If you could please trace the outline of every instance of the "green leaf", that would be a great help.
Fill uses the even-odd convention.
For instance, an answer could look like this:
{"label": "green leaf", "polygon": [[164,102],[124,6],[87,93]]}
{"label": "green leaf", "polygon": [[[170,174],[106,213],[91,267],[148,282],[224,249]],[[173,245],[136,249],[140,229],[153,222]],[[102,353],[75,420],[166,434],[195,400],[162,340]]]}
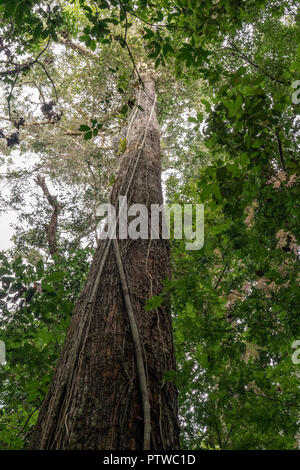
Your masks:
{"label": "green leaf", "polygon": [[92,131],[87,132],[85,135],[84,133],[84,138],[85,140],[89,140],[91,139],[93,135]]}
{"label": "green leaf", "polygon": [[92,127],[95,127],[97,122],[97,120],[95,119],[91,119]]}
{"label": "green leaf", "polygon": [[93,39],[90,41],[90,45],[89,46],[92,51],[95,51],[96,49],[97,43],[95,39]]}
{"label": "green leaf", "polygon": [[56,271],[47,276],[44,280],[46,282],[53,283],[51,282],[62,281],[65,277],[65,272],[57,271]]}
{"label": "green leaf", "polygon": [[154,296],[147,300],[147,301],[144,308],[145,308],[146,311],[149,311],[157,309],[163,302],[163,298],[159,296]]}
{"label": "green leaf", "polygon": [[208,185],[207,186],[201,193],[201,196],[202,200],[206,200],[209,199],[210,196],[214,195],[217,199],[221,200],[222,198],[220,191],[219,185],[216,183],[212,183]]}
{"label": "green leaf", "polygon": [[210,103],[206,100],[205,99],[201,99],[201,101],[205,106],[206,112],[210,113],[211,111],[211,107]]}
{"label": "green leaf", "polygon": [[231,225],[231,221],[228,221],[228,222],[213,226],[210,230],[210,233],[213,235],[217,235],[228,230],[229,229]]}
{"label": "green leaf", "polygon": [[79,131],[84,132],[88,131],[90,130],[90,126],[86,125],[82,125],[79,127]]}

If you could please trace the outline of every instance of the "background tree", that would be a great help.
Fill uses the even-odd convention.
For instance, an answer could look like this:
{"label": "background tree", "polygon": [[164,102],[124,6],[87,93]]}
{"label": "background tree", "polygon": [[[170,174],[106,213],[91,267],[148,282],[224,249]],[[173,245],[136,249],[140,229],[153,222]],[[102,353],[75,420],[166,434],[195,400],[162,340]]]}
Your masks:
{"label": "background tree", "polygon": [[[292,101],[293,84],[299,77],[299,7],[297,2],[227,2],[181,2],[100,2],[92,3],[2,2],[2,72],[7,100],[1,113],[5,118],[2,131],[3,181],[11,190],[1,194],[3,209],[14,208],[20,215],[14,250],[2,256],[2,332],[8,347],[9,363],[2,370],[1,443],[6,448],[19,448],[29,439],[41,400],[45,395],[58,352],[55,336],[61,346],[72,309],[88,268],[95,232],[95,207],[106,199],[114,180],[119,158],[111,149],[111,136],[122,127],[133,105],[139,61],[155,61],[163,168],[167,168],[166,197],[169,202],[205,202],[206,238],[204,248],[198,252],[186,252],[181,241],[172,243],[173,278],[165,286],[163,293],[148,302],[149,311],[169,297],[174,327],[178,371],[165,374],[165,380],[178,386],[183,448],[295,448],[299,432],[299,393],[297,367],[291,360],[291,344],[298,337],[299,257],[298,253],[299,209],[298,104]],[[47,185],[61,207],[57,227],[57,242],[60,256],[54,265],[49,256],[46,227],[54,210],[34,181],[38,174],[45,176]],[[17,162],[24,154],[28,157],[20,169]],[[34,285],[42,278],[42,292]],[[34,105],[23,97],[30,93]],[[36,379],[43,375],[45,384]]]}

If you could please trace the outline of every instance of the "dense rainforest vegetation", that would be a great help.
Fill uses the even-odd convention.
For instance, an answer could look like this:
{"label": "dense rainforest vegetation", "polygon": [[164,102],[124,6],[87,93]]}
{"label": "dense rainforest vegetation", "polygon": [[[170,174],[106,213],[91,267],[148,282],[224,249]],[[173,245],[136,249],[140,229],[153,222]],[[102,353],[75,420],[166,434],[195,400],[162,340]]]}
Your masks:
{"label": "dense rainforest vegetation", "polygon": [[[0,125],[0,215],[14,215],[11,248],[0,251],[0,338],[6,344],[6,362],[0,366],[0,449],[53,448],[138,449],[171,449],[179,446],[183,449],[298,449],[300,444],[299,344],[300,336],[299,194],[300,172],[299,142],[300,122],[300,12],[298,0],[0,0],[0,76],[1,80]],[[185,240],[170,240],[170,246],[138,240],[106,250],[99,239],[97,206],[116,196],[125,181],[135,202],[161,202],[160,165],[162,169],[163,195],[167,204],[204,204],[205,232],[204,246],[199,250],[186,250]],[[143,390],[136,344],[132,345],[132,325],[127,319],[128,304],[118,257],[121,251],[139,332],[147,391]],[[102,396],[94,419],[85,421],[93,385]],[[126,178],[126,169],[135,158],[140,161],[132,181]],[[133,149],[140,136],[145,136],[138,157]],[[145,280],[137,262],[146,258]],[[151,424],[147,422],[147,398],[150,402]],[[145,139],[150,121],[152,141]],[[84,305],[90,289],[94,297]]]}

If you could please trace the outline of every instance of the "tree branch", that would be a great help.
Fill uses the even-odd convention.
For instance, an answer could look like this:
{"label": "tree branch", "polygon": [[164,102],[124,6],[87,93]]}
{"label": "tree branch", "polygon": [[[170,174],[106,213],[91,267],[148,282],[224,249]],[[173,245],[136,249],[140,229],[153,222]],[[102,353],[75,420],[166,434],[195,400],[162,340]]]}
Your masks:
{"label": "tree branch", "polygon": [[281,140],[278,132],[275,132],[276,140],[277,140],[278,150],[279,155],[281,164],[282,165],[282,169],[286,172],[286,169],[284,159],[283,153]]}
{"label": "tree branch", "polygon": [[229,50],[235,54],[237,54],[241,57],[247,62],[267,77],[273,81],[274,81],[282,85],[288,86],[290,85],[286,82],[279,79],[278,79],[266,71],[260,66],[254,62],[248,56],[238,49],[236,45],[230,42],[231,47],[226,46],[221,49]]}
{"label": "tree branch", "polygon": [[58,37],[59,41],[67,47],[68,47],[76,51],[81,55],[95,60],[97,57],[93,54],[87,49],[75,43],[69,39],[59,35]]}
{"label": "tree branch", "polygon": [[57,202],[55,197],[51,195],[45,181],[45,178],[38,174],[35,180],[36,184],[41,187],[44,194],[48,201],[49,205],[53,208],[53,212],[50,221],[49,225],[47,225],[47,236],[50,255],[52,256],[58,253],[57,244],[57,230],[58,216],[60,212],[61,208]]}

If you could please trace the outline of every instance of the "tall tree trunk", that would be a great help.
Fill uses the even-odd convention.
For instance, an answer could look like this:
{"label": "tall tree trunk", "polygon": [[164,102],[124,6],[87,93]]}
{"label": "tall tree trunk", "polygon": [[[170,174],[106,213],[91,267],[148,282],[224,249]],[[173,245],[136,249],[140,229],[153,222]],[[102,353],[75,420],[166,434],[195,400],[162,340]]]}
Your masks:
{"label": "tall tree trunk", "polygon": [[[167,240],[128,240],[117,240],[117,250],[114,242],[101,241],[96,251],[88,278],[74,311],[64,347],[49,390],[40,411],[38,421],[32,435],[30,449],[65,449],[132,450],[143,449],[145,426],[145,403],[149,398],[151,423],[150,449],[179,449],[179,430],[177,414],[177,391],[173,382],[163,380],[164,371],[175,370],[175,361],[170,313],[166,304],[160,305],[156,310],[144,311],[145,301],[161,292],[163,280],[170,275],[169,244]],[[130,116],[127,133],[127,149],[123,155],[110,201],[116,208],[119,195],[125,195],[128,187],[128,204],[145,204],[149,209],[151,204],[162,204],[160,149],[160,138],[155,106],[155,82],[150,73],[142,75],[144,86],[137,91],[137,105]],[[146,380],[146,393],[142,391],[140,369],[137,363],[137,350],[133,341],[132,328],[128,315],[128,299],[132,309],[138,329]],[[119,252],[128,290],[122,284],[116,256]],[[150,226],[150,210],[148,222]]]}

